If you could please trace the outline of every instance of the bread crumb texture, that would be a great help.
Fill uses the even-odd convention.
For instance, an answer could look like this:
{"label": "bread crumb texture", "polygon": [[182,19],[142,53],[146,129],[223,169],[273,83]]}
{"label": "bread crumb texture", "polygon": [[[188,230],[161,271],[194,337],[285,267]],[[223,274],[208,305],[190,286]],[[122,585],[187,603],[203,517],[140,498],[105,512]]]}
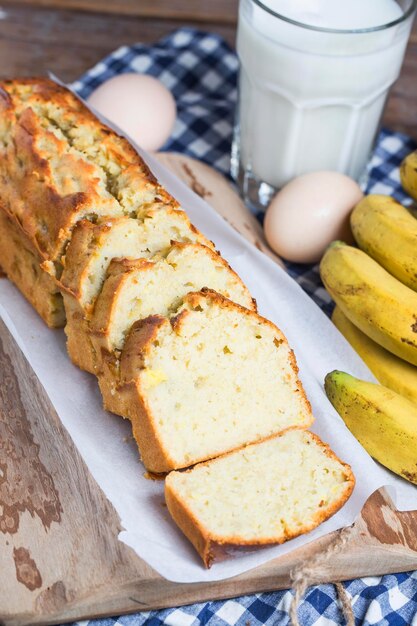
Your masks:
{"label": "bread crumb texture", "polygon": [[310,531],[340,508],[350,495],[354,485],[354,479],[350,467],[340,461],[318,437],[307,431],[293,430],[258,444],[252,445],[209,462],[199,465],[185,472],[173,472],[166,478],[166,491],[168,507],[176,522],[193,542],[202,546],[201,537],[205,538],[203,558],[209,558],[208,549],[210,542],[233,545],[258,545],[283,542],[300,534]]}
{"label": "bread crumb texture", "polygon": [[[142,404],[147,407],[147,417],[151,422],[157,439],[166,452],[166,467],[147,467],[155,472],[188,466],[251,442],[257,441],[291,427],[307,427],[312,421],[311,410],[298,377],[294,357],[284,336],[272,323],[212,292],[187,295],[172,324],[161,324],[138,351],[128,338],[122,357],[121,370],[127,378],[138,378]],[[139,441],[143,459],[146,465],[148,441]],[[132,416],[140,430],[140,421],[132,410]],[[139,354],[141,359],[135,372],[135,359]]]}
{"label": "bread crumb texture", "polygon": [[192,225],[184,212],[164,207],[157,210],[151,209],[144,215],[142,220],[125,217],[101,219],[95,224],[84,221],[79,222],[74,231],[66,252],[64,262],[65,266],[61,279],[62,285],[77,297],[84,308],[92,307],[105,279],[105,275],[111,260],[115,258],[148,258],[166,254],[173,241],[201,243],[212,248],[213,244],[208,240]]}
{"label": "bread crumb texture", "polygon": [[241,280],[231,269],[221,256],[204,246],[196,244],[174,244],[169,250],[167,256],[156,261],[144,263],[140,261],[127,266],[121,261],[113,263],[107,280],[97,302],[91,325],[92,332],[104,335],[106,340],[102,345],[108,351],[120,350],[123,346],[127,332],[135,321],[156,314],[168,316],[175,312],[185,295],[191,291],[198,291],[205,287],[209,287],[224,296],[248,308],[254,308],[254,303],[249,292]]}

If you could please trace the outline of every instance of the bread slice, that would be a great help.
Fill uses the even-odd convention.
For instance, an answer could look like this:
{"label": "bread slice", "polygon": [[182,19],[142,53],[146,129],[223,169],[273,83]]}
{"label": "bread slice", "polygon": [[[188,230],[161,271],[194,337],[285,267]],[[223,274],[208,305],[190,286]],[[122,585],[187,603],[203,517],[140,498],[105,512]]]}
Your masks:
{"label": "bread slice", "polygon": [[117,363],[128,332],[134,322],[155,314],[168,316],[177,309],[182,299],[187,293],[208,287],[249,309],[256,310],[256,304],[242,281],[219,254],[200,244],[174,243],[166,257],[151,261],[144,259],[136,260],[116,259],[111,262],[107,278],[97,301],[90,325],[93,350],[93,357],[105,408],[116,413],[120,412],[117,395],[115,389],[118,383]]}
{"label": "bread slice", "polygon": [[80,219],[87,218],[93,221],[101,216],[123,216],[138,217],[151,207],[165,206],[178,207],[178,203],[160,186],[144,162],[128,142],[103,124],[68,90],[45,78],[0,82],[0,195],[8,212],[16,216],[22,228],[32,240],[44,261],[44,269],[60,276],[60,259],[71,236],[72,229]]}
{"label": "bread slice", "polygon": [[126,217],[103,219],[94,224],[88,220],[81,220],[75,227],[63,261],[64,269],[60,280],[63,290],[67,321],[65,330],[67,335],[67,347],[71,360],[82,369],[95,373],[95,369],[89,330],[89,321],[93,312],[96,299],[102,287],[111,260],[116,257],[147,258],[160,254],[165,254],[173,240],[181,242],[198,242],[212,248],[215,246],[193,226],[184,212],[167,207],[157,209],[153,208],[148,210],[140,220]]}
{"label": "bread slice", "polygon": [[188,294],[170,320],[160,316],[152,316],[133,325],[121,354],[120,363],[121,384],[115,393],[121,414],[130,418],[143,462],[150,472],[160,473],[189,466],[252,442],[258,441],[289,428],[307,428],[312,422],[311,408],[297,375],[298,371],[294,355],[281,331],[271,322],[209,290]]}
{"label": "bread slice", "polygon": [[165,494],[168,510],[176,523],[198,551],[206,567],[210,567],[213,561],[235,556],[237,547],[261,547],[270,544],[279,544],[312,530],[339,510],[352,493],[355,482],[350,466],[340,461],[327,445],[311,432],[293,429],[263,442],[251,445],[195,467],[185,472],[171,472],[165,480]]}

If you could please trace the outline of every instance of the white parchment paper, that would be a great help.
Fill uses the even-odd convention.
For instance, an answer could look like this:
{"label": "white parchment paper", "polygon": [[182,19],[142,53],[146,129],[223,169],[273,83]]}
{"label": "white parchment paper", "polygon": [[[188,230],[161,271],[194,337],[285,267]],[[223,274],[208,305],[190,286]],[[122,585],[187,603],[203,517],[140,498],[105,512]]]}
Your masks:
{"label": "white parchment paper", "polygon": [[[196,552],[171,520],[164,504],[163,482],[146,480],[128,422],[103,410],[96,379],[72,365],[66,353],[64,331],[48,329],[31,307],[7,279],[0,280],[0,314],[37,375],[93,476],[119,514],[123,529],[118,538],[130,546],[161,575],[175,582],[194,582],[218,580],[237,575],[301,546],[334,530],[351,524],[359,513],[368,497],[378,488],[387,486],[399,510],[417,509],[417,488],[376,464],[350,433],[327,399],[323,387],[324,376],[331,370],[340,369],[367,380],[374,380],[367,368],[326,316],[290,277],[272,261],[248,243],[210,207],[152,157],[137,148],[161,182],[186,210],[193,223],[215,242],[220,251],[246,283],[258,302],[260,313],[274,322],[283,330],[295,352],[300,370],[300,375],[316,419],[313,429],[345,461],[352,466],[357,482],[351,498],[339,512],[314,531],[280,546],[259,550],[215,565],[209,570],[205,570]],[[263,507],[261,498],[257,506]]]}

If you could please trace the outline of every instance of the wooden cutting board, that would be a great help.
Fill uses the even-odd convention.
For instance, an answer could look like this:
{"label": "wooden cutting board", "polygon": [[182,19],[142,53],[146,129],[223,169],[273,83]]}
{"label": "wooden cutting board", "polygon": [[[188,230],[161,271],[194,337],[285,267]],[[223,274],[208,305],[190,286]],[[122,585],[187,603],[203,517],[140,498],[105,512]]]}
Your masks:
{"label": "wooden cutting board", "polygon": [[159,161],[209,204],[237,231],[260,250],[284,268],[282,260],[273,252],[267,243],[260,223],[248,209],[225,177],[208,165],[190,157],[178,153],[162,152],[155,155]]}
{"label": "wooden cutting board", "polygon": [[[5,326],[0,319],[0,625],[5,626],[24,626],[39,624],[57,624],[62,622],[180,605],[290,587],[292,570],[304,563],[311,564],[315,555],[322,554],[340,533],[333,533],[307,546],[232,579],[211,583],[177,584],[166,581],[117,538],[121,523],[117,514],[93,479],[35,375]],[[381,490],[371,497],[353,528],[343,549],[333,552],[331,559],[317,562],[313,582],[337,581],[362,576],[417,569],[417,512],[401,513],[396,511],[385,494]],[[218,187],[204,178],[205,188],[214,195]],[[194,181],[202,183],[194,166]],[[259,237],[259,231],[250,230],[252,237]]]}

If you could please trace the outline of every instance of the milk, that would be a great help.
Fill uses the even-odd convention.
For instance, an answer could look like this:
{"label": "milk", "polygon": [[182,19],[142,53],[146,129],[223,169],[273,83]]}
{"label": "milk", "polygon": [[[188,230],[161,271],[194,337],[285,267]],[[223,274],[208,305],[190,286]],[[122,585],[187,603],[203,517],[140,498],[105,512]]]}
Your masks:
{"label": "milk", "polygon": [[[412,10],[406,16],[395,0],[266,0],[265,5],[288,19],[315,27],[307,28],[271,14],[251,0],[240,0],[237,49],[241,64],[239,83],[239,120],[237,143],[241,174],[259,184],[265,183],[277,189],[297,175],[316,170],[338,170],[359,180],[363,174],[375,137],[389,87],[398,77],[412,21]],[[380,25],[381,29],[354,33],[350,29],[374,29]],[[342,29],[346,32],[335,32],[321,29]]]}

